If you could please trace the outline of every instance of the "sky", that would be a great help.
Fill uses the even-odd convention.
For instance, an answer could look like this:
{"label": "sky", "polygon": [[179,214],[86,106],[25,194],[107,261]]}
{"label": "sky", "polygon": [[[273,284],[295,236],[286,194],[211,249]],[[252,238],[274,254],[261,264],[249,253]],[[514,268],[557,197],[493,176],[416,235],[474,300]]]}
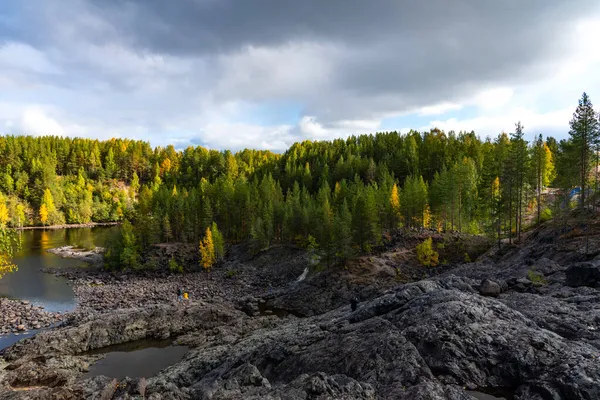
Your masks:
{"label": "sky", "polygon": [[569,121],[584,90],[600,105],[600,52],[597,45],[600,34],[600,3],[596,0],[427,0],[302,0],[1,0],[0,5],[0,133],[100,138],[124,137],[149,141],[153,146],[174,145],[177,149],[200,145],[214,149],[265,149],[281,152],[297,141],[330,139],[380,131],[473,130],[483,138],[513,131],[515,123],[520,120],[529,139],[540,134],[560,139],[568,136]]}

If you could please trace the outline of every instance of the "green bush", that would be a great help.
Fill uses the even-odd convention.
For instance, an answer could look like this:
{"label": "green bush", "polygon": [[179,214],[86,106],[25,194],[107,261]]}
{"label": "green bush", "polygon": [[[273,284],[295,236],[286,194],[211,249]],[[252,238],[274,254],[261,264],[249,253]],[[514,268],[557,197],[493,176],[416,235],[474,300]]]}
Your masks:
{"label": "green bush", "polygon": [[173,273],[182,273],[183,271],[183,266],[179,264],[174,260],[176,259],[171,258],[169,261],[168,268],[169,266],[169,271]]}
{"label": "green bush", "polygon": [[232,278],[238,274],[238,271],[236,270],[228,270],[226,273],[226,277],[228,278]]}
{"label": "green bush", "polygon": [[433,250],[432,242],[432,238],[428,238],[423,242],[416,247],[417,257],[420,263],[424,266],[430,267],[431,266],[437,266],[439,262],[439,253]]}
{"label": "green bush", "polygon": [[543,274],[535,271],[536,270],[532,269],[528,271],[528,278],[534,285],[543,286],[548,284],[548,283]]}

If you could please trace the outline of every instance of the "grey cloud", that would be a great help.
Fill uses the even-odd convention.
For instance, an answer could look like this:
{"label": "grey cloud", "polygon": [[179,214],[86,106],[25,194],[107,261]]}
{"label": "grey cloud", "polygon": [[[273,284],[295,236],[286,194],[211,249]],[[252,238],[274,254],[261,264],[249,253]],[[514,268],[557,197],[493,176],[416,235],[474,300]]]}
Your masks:
{"label": "grey cloud", "polygon": [[99,12],[110,19],[117,30],[140,47],[166,53],[185,54],[220,53],[238,49],[246,45],[272,46],[298,39],[339,41],[357,46],[368,45],[392,37],[402,41],[429,43],[431,39],[448,37],[472,43],[485,42],[487,32],[502,35],[493,37],[500,43],[503,36],[509,39],[551,22],[557,25],[564,22],[574,15],[584,15],[596,2],[589,0],[581,0],[567,4],[563,0],[493,1],[467,0],[432,0],[424,1],[402,0],[332,0],[328,1],[314,0],[297,1],[293,0],[183,0],[168,2],[161,0],[91,0]]}
{"label": "grey cloud", "polygon": [[[510,83],[515,80],[526,79],[537,72],[537,67],[560,52],[562,35],[575,18],[588,14],[598,6],[595,1],[582,0],[568,3],[561,0],[495,1],[465,0],[461,1],[435,0],[421,2],[390,0],[367,1],[361,0],[327,1],[316,0],[296,1],[268,0],[182,0],[176,3],[157,0],[91,0],[96,7],[129,44],[135,48],[182,57],[209,57],[213,55],[234,54],[247,46],[264,47],[280,46],[292,42],[312,42],[326,44],[341,51],[321,54],[330,64],[332,72],[327,83],[318,88],[304,85],[305,93],[292,93],[307,103],[307,111],[327,121],[343,118],[367,118],[379,114],[427,105],[436,101],[453,99],[468,95],[475,87]],[[270,91],[261,78],[232,87],[226,85],[226,91],[215,93],[221,98],[242,98],[249,101],[263,100],[259,95]],[[264,70],[275,69],[277,65],[265,65]]]}
{"label": "grey cloud", "polygon": [[[485,86],[504,85],[538,77],[540,66],[564,53],[564,34],[576,19],[597,12],[597,0],[526,0],[430,0],[426,1],[392,0],[289,0],[31,0],[18,7],[24,28],[0,23],[0,40],[20,40],[44,52],[64,73],[39,79],[76,92],[82,91],[92,98],[108,124],[144,125],[147,132],[157,132],[176,120],[183,130],[201,131],[206,118],[194,117],[218,108],[220,103],[235,101],[254,103],[291,98],[304,106],[305,115],[313,115],[325,127],[336,129],[342,120],[379,118],[383,115],[401,112],[436,103],[464,98]],[[286,139],[302,139],[299,129],[287,133]],[[197,143],[211,144],[200,138]],[[268,140],[281,140],[277,135]]]}

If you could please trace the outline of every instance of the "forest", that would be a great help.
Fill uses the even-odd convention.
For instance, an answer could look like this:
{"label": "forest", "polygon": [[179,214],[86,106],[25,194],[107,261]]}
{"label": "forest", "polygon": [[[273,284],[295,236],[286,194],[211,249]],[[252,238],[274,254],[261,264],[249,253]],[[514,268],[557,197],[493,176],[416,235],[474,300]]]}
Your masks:
{"label": "forest", "polygon": [[[435,129],[425,132],[384,132],[327,141],[306,141],[294,144],[283,154],[248,149],[234,153],[191,146],[179,152],[172,146],[152,148],[148,142],[123,139],[100,140],[60,137],[0,136],[0,225],[4,236],[8,228],[31,225],[123,221],[120,234],[107,251],[107,265],[111,268],[145,268],[142,253],[155,243],[178,242],[194,244],[199,249],[200,267],[208,268],[224,256],[226,244],[250,241],[258,251],[276,243],[291,243],[313,249],[322,264],[329,266],[354,256],[371,252],[383,243],[393,230],[429,228],[439,231],[454,231],[518,240],[525,229],[568,212],[571,207],[593,205],[598,192],[598,159],[600,147],[599,117],[585,92],[574,112],[567,138],[559,141],[537,134],[532,142],[525,139],[525,126],[517,121],[514,131],[482,139],[474,132],[445,132]],[[559,190],[554,202],[545,201],[549,187]],[[574,188],[580,188],[577,204],[572,204],[569,191]]]}

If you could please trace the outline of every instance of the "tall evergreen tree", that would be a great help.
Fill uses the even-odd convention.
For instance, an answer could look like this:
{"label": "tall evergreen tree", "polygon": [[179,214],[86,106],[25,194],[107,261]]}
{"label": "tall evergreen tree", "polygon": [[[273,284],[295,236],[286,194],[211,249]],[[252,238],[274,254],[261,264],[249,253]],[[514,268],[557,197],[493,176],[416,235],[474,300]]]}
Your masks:
{"label": "tall evergreen tree", "polygon": [[528,165],[527,143],[524,139],[524,128],[520,121],[516,125],[515,132],[511,134],[511,146],[514,171],[514,178],[515,202],[516,206],[515,215],[515,227],[518,241],[519,239],[520,242],[521,236],[523,204],[525,185],[525,178]]}
{"label": "tall evergreen tree", "polygon": [[579,169],[580,205],[583,208],[585,204],[587,185],[590,173],[590,168],[592,151],[597,145],[600,139],[600,129],[598,120],[591,101],[588,95],[584,92],[577,108],[570,123],[570,129],[569,133],[573,146],[573,150],[578,154],[577,158],[573,157],[572,162],[576,163]]}

